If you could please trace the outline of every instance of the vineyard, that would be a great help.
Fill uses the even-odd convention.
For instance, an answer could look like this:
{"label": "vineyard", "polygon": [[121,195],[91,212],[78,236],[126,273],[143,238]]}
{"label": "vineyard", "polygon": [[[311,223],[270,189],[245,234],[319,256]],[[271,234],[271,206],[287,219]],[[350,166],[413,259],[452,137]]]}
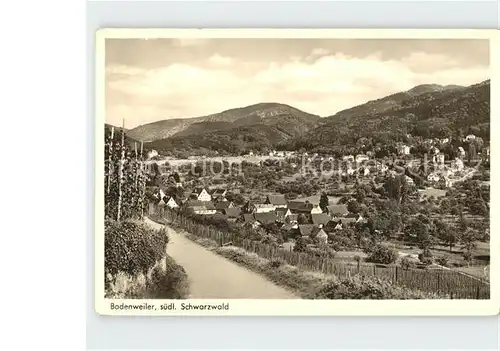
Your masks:
{"label": "vineyard", "polygon": [[[488,283],[479,280],[450,270],[436,270],[406,269],[396,266],[392,266],[353,264],[334,262],[330,259],[324,258],[301,252],[296,252],[279,248],[275,246],[256,241],[241,238],[205,225],[201,225],[172,210],[164,209],[161,214],[167,221],[183,229],[196,236],[214,240],[222,246],[228,244],[242,248],[249,252],[253,252],[263,258],[275,261],[280,260],[305,270],[320,272],[337,276],[341,278],[357,275],[378,277],[388,279],[394,284],[412,289],[417,289],[422,291],[438,293],[451,299],[490,299],[490,287]],[[149,215],[159,215],[155,206],[149,206]]]}
{"label": "vineyard", "polygon": [[145,199],[146,191],[145,191],[147,172],[144,164],[143,149],[142,142],[139,148],[136,142],[133,150],[129,143],[125,143],[125,134],[122,128],[121,133],[114,133],[114,128],[112,128],[110,134],[106,135],[105,146],[105,218],[119,221],[125,219],[142,219],[147,205]]}

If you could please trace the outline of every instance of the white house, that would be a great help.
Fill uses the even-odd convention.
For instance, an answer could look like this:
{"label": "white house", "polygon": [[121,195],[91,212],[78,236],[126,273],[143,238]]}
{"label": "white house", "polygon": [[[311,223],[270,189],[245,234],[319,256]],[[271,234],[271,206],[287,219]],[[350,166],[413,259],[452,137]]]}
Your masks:
{"label": "white house", "polygon": [[439,141],[443,144],[445,144],[450,142],[449,138],[444,138]]}
{"label": "white house", "polygon": [[314,205],[314,207],[312,208],[310,213],[313,214],[319,214],[323,213],[323,212],[319,206],[320,205]]}
{"label": "white house", "polygon": [[369,158],[367,155],[362,154],[358,154],[355,159],[357,163],[364,162],[370,159]]}
{"label": "white house", "polygon": [[415,184],[414,183],[414,180],[410,177],[405,175],[406,182],[411,185]]}
{"label": "white house", "polygon": [[147,155],[148,159],[150,159],[154,157],[159,155],[157,151],[155,150],[150,150]]}
{"label": "white house", "polygon": [[179,208],[179,206],[173,197],[168,197],[167,201],[166,202],[166,206],[172,209]]}
{"label": "white house", "polygon": [[194,206],[190,208],[192,209],[192,210],[195,214],[204,215],[211,215],[216,213],[216,210],[214,209],[208,208],[205,206]]}
{"label": "white house", "polygon": [[440,179],[439,175],[436,174],[436,173],[432,173],[428,175],[427,180],[433,182],[438,182]]}
{"label": "white house", "polygon": [[435,155],[434,160],[436,163],[440,164],[444,164],[445,156],[444,154],[437,154],[439,155]]}
{"label": "white house", "polygon": [[399,145],[397,148],[398,153],[404,155],[409,155],[410,153],[410,146],[406,145],[402,144],[404,145]]}
{"label": "white house", "polygon": [[211,201],[212,199],[211,195],[208,193],[206,189],[202,188],[195,188],[192,193],[191,196],[193,198],[200,201]]}
{"label": "white house", "polygon": [[451,165],[454,170],[461,171],[464,169],[464,165],[462,160],[458,158],[456,158],[452,163],[452,165]]}
{"label": "white house", "polygon": [[261,213],[272,212],[276,210],[276,206],[272,204],[253,204],[252,207],[252,212],[257,213]]}
{"label": "white house", "polygon": [[472,141],[476,139],[476,136],[472,134],[466,136],[465,141]]}
{"label": "white house", "polygon": [[458,153],[460,157],[465,157],[465,153],[466,154],[464,149],[463,147],[459,147],[458,149]]}

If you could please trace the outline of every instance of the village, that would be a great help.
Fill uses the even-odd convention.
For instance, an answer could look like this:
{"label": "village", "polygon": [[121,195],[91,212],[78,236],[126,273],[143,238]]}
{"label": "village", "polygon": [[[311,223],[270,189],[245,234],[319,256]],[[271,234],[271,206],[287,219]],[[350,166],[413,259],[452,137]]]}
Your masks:
{"label": "village", "polygon": [[[328,250],[335,259],[353,263],[361,258],[369,262],[369,248],[383,242],[392,244],[398,255],[394,260],[411,261],[410,265],[418,265],[426,269],[433,267],[448,267],[483,277],[483,267],[489,262],[479,262],[457,250],[451,255],[438,247],[459,246],[459,238],[449,234],[467,220],[478,233],[486,229],[488,220],[487,204],[471,205],[472,211],[463,204],[456,204],[465,194],[455,194],[453,198],[447,198],[448,193],[468,191],[460,188],[464,183],[489,189],[489,148],[484,146],[479,154],[470,146],[477,141],[472,134],[462,140],[463,144],[455,150],[456,157],[450,160],[440,149],[445,149],[450,140],[424,140],[425,153],[423,158],[413,158],[411,152],[416,147],[403,144],[397,145],[394,157],[376,158],[375,152],[338,157],[304,152],[286,152],[272,151],[265,155],[247,154],[239,159],[244,166],[236,169],[243,174],[231,174],[229,160],[222,158],[215,160],[194,158],[187,163],[175,166],[167,160],[154,171],[150,166],[150,172],[156,173],[156,183],[149,187],[150,212],[164,215],[166,211],[179,212],[209,226],[213,226],[238,233],[251,231],[254,239],[272,243],[283,250],[306,251]],[[403,195],[407,200],[391,209],[391,182],[400,182],[406,193],[394,196],[400,203]],[[198,173],[193,170],[207,162],[218,162],[218,174]],[[422,259],[422,254],[436,248],[433,259]],[[248,158],[267,155],[265,161],[249,162]],[[156,153],[149,165],[162,162]],[[473,227],[480,222],[485,222],[481,228]],[[439,229],[445,221],[448,229]],[[449,208],[448,202],[460,208]],[[438,212],[439,207],[449,209]],[[393,218],[398,213],[402,218]],[[482,206],[483,210],[474,210]],[[479,264],[475,269],[470,267]]]}

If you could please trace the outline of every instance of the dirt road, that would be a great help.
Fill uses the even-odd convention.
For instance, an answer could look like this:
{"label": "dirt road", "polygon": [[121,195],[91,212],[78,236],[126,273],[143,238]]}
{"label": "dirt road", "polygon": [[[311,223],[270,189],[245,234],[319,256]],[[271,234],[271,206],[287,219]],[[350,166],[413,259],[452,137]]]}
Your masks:
{"label": "dirt road", "polygon": [[[240,266],[210,251],[188,239],[167,226],[168,233],[170,240],[167,247],[167,252],[179,265],[183,266],[187,273],[190,281],[191,298],[224,299],[298,299],[301,298],[267,280],[263,277]],[[146,219],[146,223],[155,228],[159,229],[164,225]]]}

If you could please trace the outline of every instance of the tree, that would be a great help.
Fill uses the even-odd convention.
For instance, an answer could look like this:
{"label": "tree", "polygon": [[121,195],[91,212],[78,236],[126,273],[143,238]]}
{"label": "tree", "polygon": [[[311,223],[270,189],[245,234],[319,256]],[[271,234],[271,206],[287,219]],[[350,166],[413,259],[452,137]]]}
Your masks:
{"label": "tree", "polygon": [[296,241],[294,246],[293,251],[298,252],[305,252],[307,248],[307,244],[305,240],[301,237],[299,237]]}
{"label": "tree", "polygon": [[347,204],[347,208],[349,212],[358,214],[361,210],[361,207],[359,203],[354,199],[351,199]]}
{"label": "tree", "polygon": [[324,192],[323,191],[320,198],[319,205],[320,207],[323,212],[326,212],[327,208],[328,205],[329,207],[329,199],[326,193]]}
{"label": "tree", "polygon": [[306,215],[302,214],[304,213],[299,213],[297,217],[297,220],[298,224],[306,224],[308,223],[308,219],[307,219]]}
{"label": "tree", "polygon": [[467,229],[463,234],[461,238],[461,241],[462,247],[465,251],[464,252],[464,258],[467,262],[469,265],[472,260],[473,256],[472,252],[477,246],[477,242],[476,244],[478,234],[475,230],[471,228],[467,228]]}

